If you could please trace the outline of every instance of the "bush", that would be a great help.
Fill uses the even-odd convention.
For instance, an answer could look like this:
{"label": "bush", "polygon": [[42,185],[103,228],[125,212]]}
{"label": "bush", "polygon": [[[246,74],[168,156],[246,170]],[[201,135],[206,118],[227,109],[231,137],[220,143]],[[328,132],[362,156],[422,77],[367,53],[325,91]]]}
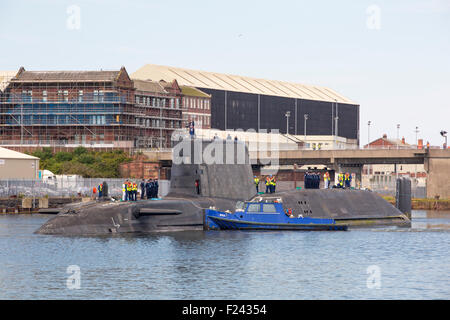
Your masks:
{"label": "bush", "polygon": [[119,170],[120,164],[132,161],[132,160],[127,154],[120,150],[116,150],[109,152],[98,152],[90,151],[83,147],[79,147],[70,152],[58,152],[54,155],[49,147],[44,149],[35,151],[33,155],[40,158],[40,169],[45,170],[43,169],[49,170],[55,174],[69,174],[80,175],[84,177],[99,178],[115,178],[120,177]]}

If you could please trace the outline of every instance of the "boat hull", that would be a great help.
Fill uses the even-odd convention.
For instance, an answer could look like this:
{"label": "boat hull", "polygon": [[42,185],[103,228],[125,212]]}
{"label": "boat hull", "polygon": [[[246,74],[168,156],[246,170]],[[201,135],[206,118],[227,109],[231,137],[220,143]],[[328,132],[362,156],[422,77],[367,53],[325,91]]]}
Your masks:
{"label": "boat hull", "polygon": [[227,213],[209,209],[205,211],[205,228],[211,230],[275,230],[308,231],[343,231],[347,230],[347,225],[336,224],[333,219],[292,218],[282,215],[260,215],[260,217],[253,215]]}
{"label": "boat hull", "polygon": [[213,220],[220,230],[287,230],[296,231],[294,230],[303,231],[347,231],[347,225],[325,224],[314,224],[280,223],[276,223],[272,224],[268,223],[262,223],[246,221],[240,221],[229,219],[224,219],[213,217],[208,218]]}

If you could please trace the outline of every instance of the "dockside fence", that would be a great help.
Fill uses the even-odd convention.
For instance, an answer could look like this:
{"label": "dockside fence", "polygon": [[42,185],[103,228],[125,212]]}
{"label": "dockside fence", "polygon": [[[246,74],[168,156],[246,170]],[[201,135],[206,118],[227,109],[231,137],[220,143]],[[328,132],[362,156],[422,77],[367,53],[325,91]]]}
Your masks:
{"label": "dockside fence", "polygon": [[[34,197],[73,197],[80,196],[87,197],[92,196],[94,187],[97,189],[100,183],[106,182],[108,186],[108,192],[110,196],[122,197],[122,185],[126,179],[121,178],[117,179],[88,178],[72,177],[58,177],[51,180],[53,181],[48,181],[36,179],[35,180],[21,179],[10,179],[0,180],[0,197],[4,198],[13,196]],[[164,196],[168,194],[170,186],[170,181],[164,180],[159,180],[159,196]],[[140,179],[128,179],[137,183],[140,192]]]}

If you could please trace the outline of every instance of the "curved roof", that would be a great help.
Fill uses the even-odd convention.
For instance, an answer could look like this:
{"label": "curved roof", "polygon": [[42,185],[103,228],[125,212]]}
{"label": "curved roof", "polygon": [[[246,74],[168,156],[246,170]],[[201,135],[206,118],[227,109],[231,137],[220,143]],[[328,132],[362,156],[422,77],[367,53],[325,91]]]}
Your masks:
{"label": "curved roof", "polygon": [[269,80],[253,78],[243,76],[223,74],[219,73],[193,70],[166,66],[147,64],[135,72],[130,76],[134,79],[149,80],[157,81],[162,80],[169,81],[176,79],[181,86],[191,86],[199,88],[203,88],[257,94],[275,96],[303,99],[325,101],[352,104],[357,104],[329,88],[274,80]]}

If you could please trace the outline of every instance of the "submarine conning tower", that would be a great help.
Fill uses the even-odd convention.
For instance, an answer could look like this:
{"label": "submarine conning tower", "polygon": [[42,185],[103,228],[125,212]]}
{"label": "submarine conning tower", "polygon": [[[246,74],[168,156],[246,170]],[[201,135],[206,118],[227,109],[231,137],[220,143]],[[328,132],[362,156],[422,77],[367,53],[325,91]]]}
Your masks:
{"label": "submarine conning tower", "polygon": [[[224,198],[240,200],[247,200],[256,194],[252,182],[253,178],[250,160],[248,150],[246,144],[240,141],[216,139],[212,140],[208,140],[185,138],[174,144],[172,158],[171,181],[169,196],[176,195],[198,196],[209,197]],[[197,189],[196,182],[199,184]]]}

